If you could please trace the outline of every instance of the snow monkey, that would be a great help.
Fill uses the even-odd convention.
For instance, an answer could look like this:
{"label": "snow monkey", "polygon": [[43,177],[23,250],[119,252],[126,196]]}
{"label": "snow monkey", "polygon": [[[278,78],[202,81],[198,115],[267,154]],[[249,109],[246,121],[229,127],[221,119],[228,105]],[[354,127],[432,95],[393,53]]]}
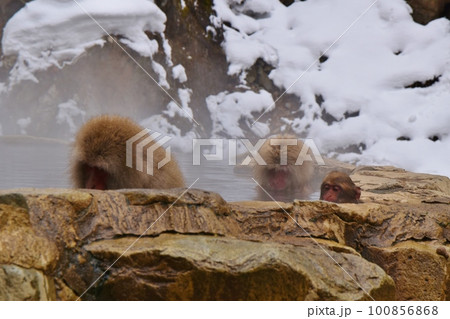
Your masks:
{"label": "snow monkey", "polygon": [[314,164],[311,157],[308,159],[304,158],[312,153],[309,149],[302,141],[291,135],[279,135],[265,141],[259,151],[261,157],[267,165],[262,165],[257,162],[253,168],[253,178],[260,184],[264,190],[258,187],[260,195],[266,199],[271,198],[265,193],[264,189],[273,197],[277,200],[289,201],[298,198],[307,198],[311,192],[311,186],[314,170]]}
{"label": "snow monkey", "polygon": [[361,189],[355,185],[349,176],[345,173],[336,171],[332,171],[325,177],[323,181],[321,186],[321,190],[320,199],[322,200],[339,203],[358,203],[361,193]]}
{"label": "snow monkey", "polygon": [[146,173],[147,163],[147,148],[156,145],[155,141],[149,141],[142,151],[144,173],[136,169],[136,144],[150,136],[146,132],[141,138],[133,143],[132,156],[133,168],[126,166],[127,140],[145,130],[127,117],[103,115],[91,119],[81,127],[76,136],[71,158],[71,174],[73,186],[79,188],[97,189],[101,190],[127,188],[169,188],[184,187],[184,178],[175,160],[171,159],[158,170],[158,165],[166,156],[166,151],[160,146],[153,151],[153,170],[152,175]]}

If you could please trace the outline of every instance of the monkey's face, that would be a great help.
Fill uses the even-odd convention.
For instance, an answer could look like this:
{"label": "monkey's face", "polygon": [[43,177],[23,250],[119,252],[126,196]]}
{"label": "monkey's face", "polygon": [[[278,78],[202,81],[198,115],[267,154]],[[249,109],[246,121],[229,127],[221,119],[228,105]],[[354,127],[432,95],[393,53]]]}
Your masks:
{"label": "monkey's face", "polygon": [[272,169],[274,170],[269,170],[268,175],[269,175],[268,180],[268,184],[271,190],[280,191],[287,189],[290,185],[289,178],[288,170],[286,169]]}
{"label": "monkey's face", "polygon": [[85,164],[83,168],[84,172],[85,180],[84,178],[85,182],[84,188],[91,189],[105,190],[108,189],[108,184],[109,174],[105,171],[97,167],[93,167]]}
{"label": "monkey's face", "polygon": [[334,202],[338,203],[341,195],[343,191],[341,186],[325,183],[321,185],[321,192],[320,199],[325,201]]}
{"label": "monkey's face", "polygon": [[361,191],[360,188],[355,186],[351,187],[345,184],[338,185],[338,184],[323,183],[321,187],[321,192],[320,199],[331,202],[340,203],[358,203],[360,196]]}

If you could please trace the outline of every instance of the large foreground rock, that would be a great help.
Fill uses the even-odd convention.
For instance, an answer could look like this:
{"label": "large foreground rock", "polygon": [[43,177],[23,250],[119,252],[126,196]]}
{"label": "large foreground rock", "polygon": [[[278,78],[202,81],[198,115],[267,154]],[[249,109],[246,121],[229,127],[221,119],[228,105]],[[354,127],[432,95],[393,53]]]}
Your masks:
{"label": "large foreground rock", "polygon": [[[143,238],[134,244],[135,238],[125,238],[95,242],[85,248],[108,266],[120,257],[98,291],[97,297],[101,299],[127,299],[138,300],[143,298],[161,300],[343,300],[370,300],[369,294],[377,299],[393,298],[394,290],[392,279],[379,267],[362,259],[357,253],[337,253],[310,245],[296,246],[273,243],[264,243],[209,236],[195,236],[163,234],[156,238]],[[330,264],[330,256],[337,262]],[[356,275],[360,276],[357,281],[353,281]],[[343,270],[349,272],[348,277]]]}
{"label": "large foreground rock", "polygon": [[411,173],[390,167],[362,167],[353,171],[352,179],[363,188],[362,204],[336,204],[318,201],[296,201],[292,203],[250,202],[227,203],[218,194],[197,190],[144,190],[100,191],[52,189],[25,189],[0,192],[0,299],[5,300],[183,300],[401,300],[450,300],[450,262],[449,258],[450,226],[450,180],[445,177]]}

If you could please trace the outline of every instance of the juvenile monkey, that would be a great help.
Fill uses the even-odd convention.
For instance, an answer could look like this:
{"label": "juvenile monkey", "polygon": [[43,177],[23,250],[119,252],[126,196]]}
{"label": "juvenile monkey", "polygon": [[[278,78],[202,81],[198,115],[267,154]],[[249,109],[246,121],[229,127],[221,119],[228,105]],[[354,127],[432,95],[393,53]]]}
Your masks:
{"label": "juvenile monkey", "polygon": [[[77,188],[100,189],[99,190],[129,188],[169,188],[184,187],[184,179],[176,161],[172,159],[158,170],[157,166],[165,157],[165,150],[159,146],[153,153],[153,175],[147,174],[145,169],[147,164],[147,148],[155,144],[155,141],[148,142],[142,153],[144,172],[140,172],[133,165],[133,168],[126,166],[126,141],[143,130],[143,128],[128,118],[110,115],[102,115],[92,119],[82,126],[76,136],[71,158],[71,175],[73,186]],[[136,163],[136,149],[133,147],[133,163]],[[135,143],[147,138],[149,134],[145,135]]]}
{"label": "juvenile monkey", "polygon": [[[288,201],[297,198],[305,198],[309,196],[311,192],[311,186],[314,170],[314,164],[311,160],[306,160],[301,163],[296,160],[303,158],[302,148],[306,147],[302,141],[291,135],[279,135],[265,141],[259,151],[261,157],[267,165],[258,165],[257,162],[253,168],[253,177],[268,193],[276,199]],[[268,197],[266,193],[258,187],[260,195],[265,199]],[[311,154],[308,151],[304,154]]]}
{"label": "juvenile monkey", "polygon": [[349,176],[345,173],[336,171],[332,171],[325,177],[321,185],[321,190],[320,199],[322,200],[339,203],[358,203],[361,193],[361,189],[355,185]]}

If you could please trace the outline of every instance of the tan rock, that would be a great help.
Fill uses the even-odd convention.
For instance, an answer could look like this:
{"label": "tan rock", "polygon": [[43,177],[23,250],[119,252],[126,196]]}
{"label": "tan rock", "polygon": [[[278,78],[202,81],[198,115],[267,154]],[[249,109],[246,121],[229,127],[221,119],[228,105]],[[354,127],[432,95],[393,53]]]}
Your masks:
{"label": "tan rock", "polygon": [[398,289],[396,299],[401,300],[446,300],[448,297],[448,287],[450,282],[450,278],[448,274],[450,267],[450,262],[445,258],[436,253],[436,245],[429,243],[419,243],[411,241],[406,241],[393,246],[385,248],[373,247],[369,247],[365,249],[365,257],[381,266],[391,276],[395,278]]}
{"label": "tan rock", "polygon": [[54,282],[56,294],[56,299],[62,301],[75,301],[79,298],[78,297],[64,282],[64,281],[58,278],[55,278]]}
{"label": "tan rock", "polygon": [[44,275],[42,272],[34,269],[28,269],[14,265],[0,265],[0,300],[7,301],[42,301],[55,300],[55,289],[53,285],[53,280]]}
{"label": "tan rock", "polygon": [[[311,245],[303,247],[272,243],[261,243],[218,237],[163,234],[155,238],[125,238],[95,242],[84,247],[102,262],[105,268],[122,256],[109,271],[108,278],[95,288],[99,293],[96,298],[111,300],[251,300],[372,300],[361,288],[374,298],[389,300],[394,297],[394,282],[377,266],[367,262],[358,256],[344,253],[341,254],[325,249],[326,253],[320,248]],[[337,263],[330,263],[330,255]]]}
{"label": "tan rock", "polygon": [[325,238],[341,243],[345,243],[345,222],[335,214],[342,209],[337,205],[331,203],[315,201],[297,201],[291,204],[287,203],[257,202],[238,202],[229,204],[233,212],[232,216],[239,224],[241,233],[236,236],[243,239],[258,240],[270,240],[287,243],[295,244],[296,240],[306,237]]}
{"label": "tan rock", "polygon": [[[355,278],[373,298],[382,300],[396,298],[400,300],[450,300],[450,270],[448,257],[450,236],[450,180],[446,177],[412,173],[392,167],[358,167],[351,176],[362,189],[363,204],[338,204],[319,201],[296,201],[292,203],[250,202],[227,203],[217,194],[199,190],[138,190],[102,191],[51,189],[24,189],[0,192],[0,263],[6,266],[17,265],[40,275],[52,290],[41,284],[38,295],[49,299],[74,300],[81,296],[85,300],[108,299],[167,299],[172,300],[237,299],[362,300],[368,298],[351,278]],[[1,298],[26,299],[30,294],[21,295],[14,291]],[[350,276],[342,276],[343,271],[334,261],[340,263]],[[130,243],[139,238],[136,245],[125,251]],[[123,253],[125,254],[112,267],[107,269]],[[128,295],[122,295],[122,288],[127,288]],[[4,272],[5,276],[14,276],[13,272]],[[386,273],[395,281],[395,286]],[[131,289],[131,283],[138,288]],[[94,283],[93,288],[86,291]]]}
{"label": "tan rock", "polygon": [[33,268],[41,270],[50,270],[55,268],[59,255],[55,243],[50,240],[33,227],[25,197],[19,194],[11,194],[0,196],[0,264],[13,264],[22,266],[26,268]]}

